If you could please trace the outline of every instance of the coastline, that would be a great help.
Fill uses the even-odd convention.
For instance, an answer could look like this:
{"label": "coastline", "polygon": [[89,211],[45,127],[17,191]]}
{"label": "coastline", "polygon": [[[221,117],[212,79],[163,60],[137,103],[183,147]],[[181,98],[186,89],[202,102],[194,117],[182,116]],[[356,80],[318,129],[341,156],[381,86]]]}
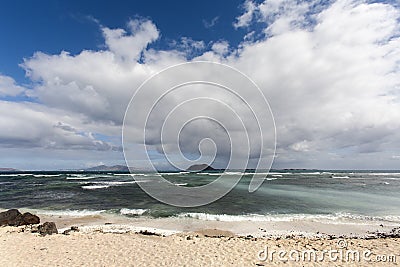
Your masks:
{"label": "coastline", "polygon": [[[233,219],[227,215],[228,221],[221,215],[218,217],[210,215],[206,218],[184,217],[166,217],[154,218],[146,216],[128,216],[106,213],[100,213],[88,211],[82,211],[78,212],[72,211],[58,212],[60,211],[37,210],[20,208],[21,212],[30,212],[37,215],[41,218],[41,222],[55,222],[60,233],[61,233],[73,226],[79,227],[80,231],[88,233],[98,231],[109,233],[122,233],[146,231],[166,236],[179,233],[185,233],[201,231],[205,229],[215,229],[232,233],[234,236],[244,237],[248,236],[260,238],[279,237],[306,237],[325,238],[330,236],[335,237],[362,238],[372,237],[374,233],[388,233],[394,228],[400,226],[398,222],[368,220],[358,219],[333,219],[326,216],[304,217],[306,216],[290,217],[261,217],[256,220],[252,217],[233,217]],[[5,209],[0,209],[0,212],[5,211]]]}
{"label": "coastline", "polygon": [[[191,218],[157,218],[117,216],[110,214],[100,214],[81,216],[39,214],[42,223],[49,221],[55,222],[58,228],[59,234],[42,236],[30,232],[30,226],[12,227],[8,226],[0,227],[0,266],[7,266],[161,266],[279,266],[283,264],[287,266],[298,266],[302,264],[329,266],[372,266],[395,266],[400,259],[400,237],[390,238],[377,235],[377,233],[389,232],[394,225],[379,226],[374,222],[361,224],[340,222],[333,224],[298,219],[290,222],[262,221],[208,221]],[[72,231],[67,234],[61,234],[72,226],[78,227],[79,231]],[[286,252],[286,257],[277,257],[279,251]],[[336,253],[333,258],[323,251],[332,251]],[[368,257],[364,256],[367,251]],[[292,257],[287,253],[292,253]],[[353,257],[353,253],[358,253]]]}

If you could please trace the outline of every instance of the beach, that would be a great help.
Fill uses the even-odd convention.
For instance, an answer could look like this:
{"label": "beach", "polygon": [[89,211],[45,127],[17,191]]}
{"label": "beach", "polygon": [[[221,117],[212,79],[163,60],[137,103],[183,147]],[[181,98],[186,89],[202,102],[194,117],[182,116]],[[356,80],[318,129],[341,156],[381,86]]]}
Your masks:
{"label": "beach", "polygon": [[[190,218],[175,219],[171,218],[124,218],[119,216],[103,215],[77,216],[41,215],[41,222],[52,221],[56,223],[59,234],[42,236],[31,232],[32,226],[0,227],[0,266],[7,266],[283,266],[397,266],[400,256],[400,238],[378,237],[379,233],[390,233],[391,226],[384,226],[369,224],[327,224],[301,220],[284,223],[276,223],[261,221],[224,222],[220,221],[203,221]],[[77,231],[68,231],[64,234],[73,225]]]}
{"label": "beach", "polygon": [[[72,232],[68,235],[59,234],[49,235],[43,237],[29,232],[21,232],[25,227],[0,227],[0,266],[7,266],[396,266],[400,258],[400,238],[385,238],[371,239],[349,238],[304,237],[297,236],[285,237],[256,238],[252,237],[240,237],[226,231],[213,230],[179,233],[164,236],[160,235],[151,235],[147,232],[138,233],[132,232],[116,233],[104,232],[97,230],[86,232]],[[329,256],[329,250],[334,254]]]}

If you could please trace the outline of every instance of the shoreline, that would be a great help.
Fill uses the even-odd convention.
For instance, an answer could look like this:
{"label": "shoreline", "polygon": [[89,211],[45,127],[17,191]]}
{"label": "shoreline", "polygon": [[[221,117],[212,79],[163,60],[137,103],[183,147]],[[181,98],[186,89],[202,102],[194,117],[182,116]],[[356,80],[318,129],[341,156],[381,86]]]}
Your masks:
{"label": "shoreline", "polygon": [[[30,232],[35,226],[30,225],[17,227],[5,226],[0,227],[0,266],[173,266],[282,266],[316,265],[329,266],[372,266],[396,266],[400,259],[400,228],[397,223],[396,237],[382,234],[389,233],[392,226],[378,226],[376,222],[360,225],[354,224],[331,224],[301,220],[288,222],[242,221],[238,222],[214,221],[207,221],[191,218],[157,218],[117,216],[110,214],[101,214],[85,216],[45,215],[38,213],[42,222],[55,222],[59,233],[44,236]],[[73,225],[75,230],[62,234],[66,230],[71,229]],[[370,229],[375,233],[368,233]],[[29,210],[19,209],[24,212]]]}
{"label": "shoreline", "polygon": [[96,231],[121,233],[146,231],[166,236],[179,233],[187,233],[201,231],[205,229],[214,229],[229,232],[236,236],[243,237],[249,236],[260,238],[290,237],[290,236],[322,238],[327,237],[369,238],[373,238],[375,233],[389,233],[393,229],[400,226],[398,222],[389,222],[358,220],[344,220],[340,221],[318,220],[312,220],[301,218],[288,221],[273,221],[253,220],[232,221],[206,220],[188,217],[171,217],[155,218],[144,216],[126,216],[106,213],[102,213],[91,215],[75,215],[55,214],[29,209],[19,209],[23,212],[32,212],[40,217],[42,223],[47,221],[55,222],[60,233],[68,229],[73,226],[77,226],[81,231],[88,232]]}

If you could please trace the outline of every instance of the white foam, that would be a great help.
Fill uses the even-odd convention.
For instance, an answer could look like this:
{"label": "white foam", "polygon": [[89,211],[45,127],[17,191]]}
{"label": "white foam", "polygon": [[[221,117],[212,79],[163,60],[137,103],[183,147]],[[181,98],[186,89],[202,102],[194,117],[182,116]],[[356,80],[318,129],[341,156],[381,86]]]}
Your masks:
{"label": "white foam", "polygon": [[272,174],[273,177],[283,177],[283,175],[279,174]]}
{"label": "white foam", "polygon": [[[179,233],[182,231],[163,229],[147,227],[140,227],[131,225],[121,224],[114,224],[112,225],[103,225],[83,226],[79,227],[79,231],[85,233],[99,232],[106,233],[124,233],[135,232],[133,233],[148,232],[153,233],[164,236],[168,236]],[[67,228],[65,229],[60,229],[59,232],[64,232],[62,231],[69,229]]]}
{"label": "white foam", "polygon": [[188,184],[186,183],[178,183],[174,185],[181,186],[186,186]]}
{"label": "white foam", "polygon": [[276,178],[265,178],[265,180],[269,181],[276,180],[278,179]]}
{"label": "white foam", "polygon": [[229,175],[243,175],[246,173],[240,172],[232,172],[226,171],[228,172],[224,172],[224,174]]}
{"label": "white foam", "polygon": [[81,188],[86,189],[92,190],[96,189],[100,189],[107,188],[113,186],[118,186],[128,184],[134,184],[137,182],[135,181],[103,181],[99,182],[90,182],[88,186],[87,184],[89,183],[82,182],[82,183],[87,185],[81,186]]}
{"label": "white foam", "polygon": [[134,184],[137,182],[135,181],[106,181],[102,182],[94,182],[97,183],[107,185],[113,186],[118,185],[130,184]]}
{"label": "white foam", "polygon": [[61,176],[57,174],[58,175],[52,175],[46,174],[48,175],[44,174],[40,174],[38,175],[32,175],[35,177],[57,177]]}
{"label": "white foam", "polygon": [[201,220],[210,221],[238,222],[245,221],[285,222],[300,221],[307,221],[320,222],[332,224],[369,224],[373,221],[379,221],[400,222],[400,216],[379,216],[375,217],[371,216],[357,215],[345,213],[327,214],[307,214],[263,215],[255,214],[237,215],[219,214],[197,213],[182,213],[177,216],[181,218],[187,217]]}
{"label": "white foam", "polygon": [[70,180],[85,180],[98,178],[99,177],[87,176],[84,176],[80,177],[68,177],[65,179]]}
{"label": "white foam", "polygon": [[248,221],[266,221],[266,217],[262,215],[236,215],[218,214],[198,213],[183,213],[178,215],[178,217],[182,217],[180,218],[187,217],[201,220],[210,221],[224,221],[228,222],[233,221],[231,222]]}
{"label": "white foam", "polygon": [[84,186],[80,187],[83,189],[92,190],[99,189],[108,188],[111,186],[109,185],[90,185],[88,186]]}
{"label": "white foam", "polygon": [[348,179],[351,177],[347,176],[332,176],[332,178],[337,179]]}
{"label": "white foam", "polygon": [[83,209],[85,210],[51,210],[53,211],[47,210],[37,210],[36,213],[40,215],[40,214],[44,215],[53,216],[63,216],[78,217],[91,216],[98,215],[106,211],[104,210],[89,210]]}
{"label": "white foam", "polygon": [[124,208],[120,210],[120,214],[125,215],[140,215],[144,214],[147,210],[148,209],[130,209]]}
{"label": "white foam", "polygon": [[31,176],[34,174],[0,174],[0,176],[7,176],[11,177],[26,176]]}

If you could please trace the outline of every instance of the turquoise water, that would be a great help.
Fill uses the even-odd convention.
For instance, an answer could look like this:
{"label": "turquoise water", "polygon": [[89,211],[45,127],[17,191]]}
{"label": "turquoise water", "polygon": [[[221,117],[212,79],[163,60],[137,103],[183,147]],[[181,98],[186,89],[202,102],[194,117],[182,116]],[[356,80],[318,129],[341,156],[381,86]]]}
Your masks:
{"label": "turquoise water", "polygon": [[[269,174],[260,188],[254,193],[248,193],[248,186],[251,176],[245,172],[240,182],[231,192],[221,199],[208,205],[196,208],[178,208],[163,204],[145,194],[129,174],[113,173],[86,173],[40,172],[0,174],[0,208],[19,208],[34,209],[51,214],[95,214],[104,212],[129,216],[140,216],[159,217],[182,216],[216,220],[259,220],[263,219],[317,217],[334,219],[347,218],[400,222],[400,171],[295,171],[274,171]],[[207,184],[218,177],[218,172],[210,173],[166,173],[165,178],[174,183],[183,186],[197,186]],[[154,174],[144,173],[150,183]]]}

